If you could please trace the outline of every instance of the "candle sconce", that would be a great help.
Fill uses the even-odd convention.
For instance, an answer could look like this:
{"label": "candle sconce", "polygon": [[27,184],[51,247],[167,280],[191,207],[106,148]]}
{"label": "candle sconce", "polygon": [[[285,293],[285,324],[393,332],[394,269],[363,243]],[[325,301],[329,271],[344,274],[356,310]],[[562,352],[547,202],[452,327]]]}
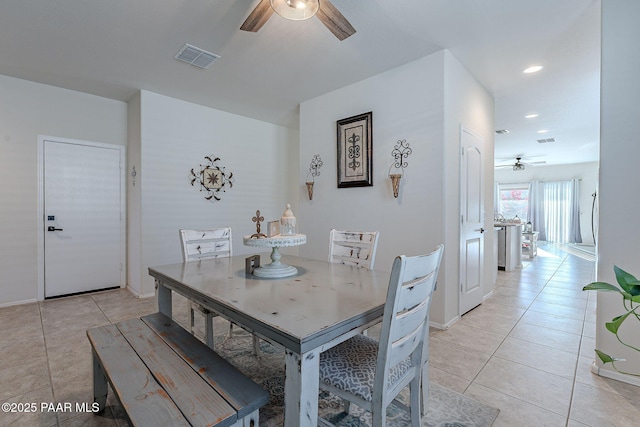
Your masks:
{"label": "candle sconce", "polygon": [[306,184],[307,189],[309,197],[309,200],[312,200],[313,194],[313,188],[315,180],[315,177],[321,175],[319,170],[323,163],[321,159],[319,154],[315,154],[312,159],[309,168],[309,172],[307,175],[305,184]]}
{"label": "candle sconce", "polygon": [[404,174],[404,168],[408,166],[406,159],[412,152],[412,150],[406,140],[398,140],[398,141],[391,153],[394,160],[389,169],[389,177],[392,183],[394,198],[398,198],[399,190],[400,180]]}

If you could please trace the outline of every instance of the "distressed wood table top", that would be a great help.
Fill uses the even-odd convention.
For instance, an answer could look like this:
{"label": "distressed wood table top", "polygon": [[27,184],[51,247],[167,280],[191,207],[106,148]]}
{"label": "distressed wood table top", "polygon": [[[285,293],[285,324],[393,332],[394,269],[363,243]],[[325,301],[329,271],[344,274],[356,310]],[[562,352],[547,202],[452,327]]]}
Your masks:
{"label": "distressed wood table top", "polygon": [[[175,291],[275,342],[299,354],[318,348],[352,330],[361,327],[382,316],[388,286],[389,274],[355,267],[292,256],[282,256],[283,261],[298,267],[299,273],[290,277],[275,279],[265,279],[245,274],[245,256],[230,257],[150,267],[148,272],[164,287]],[[267,257],[263,254],[261,262],[265,262]]]}

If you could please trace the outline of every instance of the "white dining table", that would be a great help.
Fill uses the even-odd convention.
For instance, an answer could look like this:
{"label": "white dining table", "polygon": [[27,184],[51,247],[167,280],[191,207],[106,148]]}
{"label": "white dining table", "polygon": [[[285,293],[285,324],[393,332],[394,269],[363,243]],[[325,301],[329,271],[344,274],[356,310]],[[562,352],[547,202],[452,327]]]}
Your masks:
{"label": "white dining table", "polygon": [[[289,277],[273,279],[259,278],[245,272],[245,255],[149,267],[149,274],[156,280],[159,311],[170,317],[172,313],[172,292],[176,292],[235,323],[270,342],[279,344],[285,348],[285,395],[284,426],[289,427],[316,427],[318,417],[319,361],[320,353],[361,332],[382,319],[390,273],[286,255],[281,258],[298,269],[298,274]],[[262,262],[269,254],[261,254]]]}

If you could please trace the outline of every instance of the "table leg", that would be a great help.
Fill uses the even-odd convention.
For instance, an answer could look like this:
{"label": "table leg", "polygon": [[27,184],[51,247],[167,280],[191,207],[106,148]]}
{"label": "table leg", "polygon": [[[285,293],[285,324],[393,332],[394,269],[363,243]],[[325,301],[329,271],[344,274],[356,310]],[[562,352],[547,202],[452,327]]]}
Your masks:
{"label": "table leg", "polygon": [[166,287],[158,280],[156,280],[157,295],[158,305],[159,312],[164,313],[167,317],[172,318],[172,293],[170,289]]}
{"label": "table leg", "polygon": [[285,414],[284,423],[285,427],[316,427],[318,422],[319,363],[320,351],[314,350],[302,355],[286,350],[285,360],[286,364],[285,391]]}

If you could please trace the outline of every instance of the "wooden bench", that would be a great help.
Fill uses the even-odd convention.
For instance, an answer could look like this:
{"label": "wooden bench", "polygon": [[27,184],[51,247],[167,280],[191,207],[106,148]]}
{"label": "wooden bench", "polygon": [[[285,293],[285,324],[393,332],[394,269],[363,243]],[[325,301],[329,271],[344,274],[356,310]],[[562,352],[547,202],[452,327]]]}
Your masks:
{"label": "wooden bench", "polygon": [[87,330],[93,353],[94,400],[103,412],[106,403],[108,382],[133,426],[209,426],[258,427],[258,409],[269,401],[268,393],[172,320],[160,313]]}

